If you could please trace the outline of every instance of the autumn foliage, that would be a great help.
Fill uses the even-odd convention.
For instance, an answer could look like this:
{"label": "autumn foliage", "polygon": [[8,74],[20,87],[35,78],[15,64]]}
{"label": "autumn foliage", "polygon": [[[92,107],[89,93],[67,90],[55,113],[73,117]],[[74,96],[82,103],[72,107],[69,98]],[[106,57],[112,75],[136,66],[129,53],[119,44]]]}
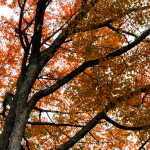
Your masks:
{"label": "autumn foliage", "polygon": [[48,0],[13,0],[11,1],[0,1],[0,6],[9,9],[13,12],[10,18],[1,15],[0,26],[0,124],[0,147],[4,150],[18,150],[22,149],[29,150],[47,150],[52,149],[63,150],[70,149],[74,150],[81,149],[91,150],[106,149],[110,150],[115,149],[131,149],[135,150],[150,149],[150,112],[149,108],[150,104],[150,29],[150,0]]}

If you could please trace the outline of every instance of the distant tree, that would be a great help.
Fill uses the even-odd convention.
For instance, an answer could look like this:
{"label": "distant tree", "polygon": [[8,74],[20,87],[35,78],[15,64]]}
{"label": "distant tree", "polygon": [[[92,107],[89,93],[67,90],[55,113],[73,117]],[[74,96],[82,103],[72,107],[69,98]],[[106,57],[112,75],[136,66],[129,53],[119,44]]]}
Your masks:
{"label": "distant tree", "polygon": [[0,78],[1,98],[0,96],[1,107],[0,118],[1,122],[0,149],[4,150],[37,149],[58,149],[56,150],[79,149],[93,150],[102,149],[113,149],[117,148],[122,149],[150,149],[149,139],[150,117],[149,107],[150,103],[150,30],[149,26],[150,16],[150,6],[149,1],[141,0],[63,0],[14,0],[10,1],[0,1],[0,5],[8,7],[13,11],[12,17],[8,19],[1,15],[0,33],[1,37],[0,45]]}

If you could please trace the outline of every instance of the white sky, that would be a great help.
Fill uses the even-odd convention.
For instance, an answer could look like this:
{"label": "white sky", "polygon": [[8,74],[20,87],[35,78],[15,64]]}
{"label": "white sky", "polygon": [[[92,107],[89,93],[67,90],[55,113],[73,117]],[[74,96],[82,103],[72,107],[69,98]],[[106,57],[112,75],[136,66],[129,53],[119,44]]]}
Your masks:
{"label": "white sky", "polygon": [[[12,16],[13,12],[10,8],[6,7],[4,7],[0,6],[0,16],[2,16],[2,15],[8,18],[10,18]],[[1,19],[1,21],[2,21],[2,20]]]}
{"label": "white sky", "polygon": [[[11,9],[5,6],[4,8],[4,6],[0,6],[0,16],[2,16],[2,15],[9,18],[10,17],[12,16],[13,12]],[[12,0],[7,0],[8,5],[11,1],[12,3]],[[0,0],[0,1],[1,1],[2,0]],[[1,19],[1,21],[2,21],[2,20]]]}

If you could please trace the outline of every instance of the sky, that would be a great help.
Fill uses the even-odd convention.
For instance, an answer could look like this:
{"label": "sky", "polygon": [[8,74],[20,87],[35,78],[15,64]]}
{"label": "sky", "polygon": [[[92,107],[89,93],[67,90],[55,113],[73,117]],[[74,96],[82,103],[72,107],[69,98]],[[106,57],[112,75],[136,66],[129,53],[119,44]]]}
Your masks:
{"label": "sky", "polygon": [[10,18],[12,16],[13,12],[10,8],[0,6],[0,16],[6,16],[4,17]]}
{"label": "sky", "polygon": [[[10,8],[0,6],[0,16],[5,15],[3,16],[10,18],[8,17],[12,17],[10,16],[14,13],[13,12]],[[7,0],[8,5],[12,0]],[[1,1],[2,0],[0,0],[0,1]]]}

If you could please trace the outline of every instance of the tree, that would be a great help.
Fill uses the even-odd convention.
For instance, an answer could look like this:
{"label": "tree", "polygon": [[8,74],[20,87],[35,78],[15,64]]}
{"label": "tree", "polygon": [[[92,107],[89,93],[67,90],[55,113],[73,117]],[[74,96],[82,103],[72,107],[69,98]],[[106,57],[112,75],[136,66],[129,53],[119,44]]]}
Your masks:
{"label": "tree", "polygon": [[116,148],[123,149],[127,148],[132,149],[140,149],[149,148],[149,110],[150,78],[149,73],[150,59],[149,61],[150,51],[149,36],[150,32],[149,23],[149,12],[150,8],[149,1],[123,0],[74,0],[76,1],[66,0],[12,0],[12,2],[0,1],[1,6],[6,6],[13,10],[14,16],[9,19],[1,16],[1,46],[0,50],[1,64],[0,72],[1,78],[1,114],[0,112],[1,124],[0,146],[2,150],[39,149],[53,149],[62,150],[71,148],[74,149],[109,149]]}

